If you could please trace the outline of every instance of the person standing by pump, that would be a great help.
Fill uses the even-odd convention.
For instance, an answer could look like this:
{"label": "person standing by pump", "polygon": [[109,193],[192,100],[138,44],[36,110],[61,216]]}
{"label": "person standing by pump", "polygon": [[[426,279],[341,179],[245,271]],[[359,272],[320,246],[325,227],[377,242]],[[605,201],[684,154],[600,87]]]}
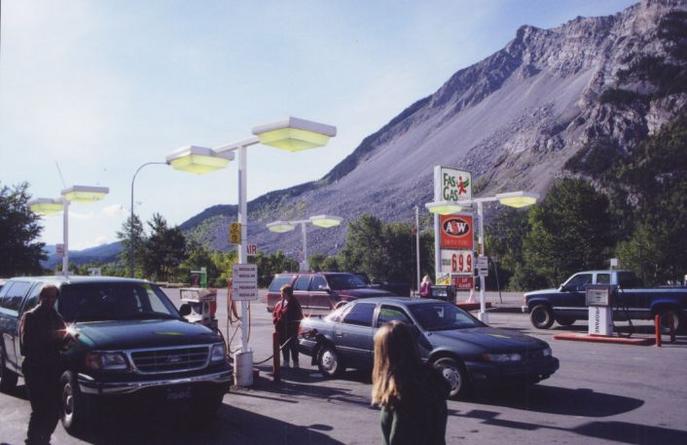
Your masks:
{"label": "person standing by pump", "polygon": [[289,367],[289,356],[291,356],[294,368],[299,368],[299,357],[297,336],[303,315],[301,305],[293,295],[293,289],[291,285],[286,284],[280,288],[281,295],[281,299],[275,306],[273,312],[273,323],[275,327],[275,331],[279,334],[279,342],[282,346],[283,366]]}
{"label": "person standing by pump", "polygon": [[393,321],[382,326],[374,336],[374,362],[372,376],[372,404],[381,408],[380,421],[384,445],[445,445],[445,438],[447,418],[447,401],[450,391],[449,384],[437,370],[430,366],[422,363],[417,346],[417,342],[410,327],[399,321]]}
{"label": "person standing by pump", "polygon": [[419,293],[421,298],[432,298],[432,281],[429,275],[428,274],[423,277],[423,278],[421,282],[420,291]]}
{"label": "person standing by pump", "polygon": [[45,285],[40,292],[38,306],[23,314],[20,324],[21,351],[25,358],[22,365],[22,369],[27,387],[32,410],[28,427],[26,443],[40,445],[49,444],[51,436],[55,429],[59,418],[60,401],[59,384],[61,365],[61,356],[60,351],[67,335],[65,322],[55,308],[59,293],[58,288],[53,285]]}

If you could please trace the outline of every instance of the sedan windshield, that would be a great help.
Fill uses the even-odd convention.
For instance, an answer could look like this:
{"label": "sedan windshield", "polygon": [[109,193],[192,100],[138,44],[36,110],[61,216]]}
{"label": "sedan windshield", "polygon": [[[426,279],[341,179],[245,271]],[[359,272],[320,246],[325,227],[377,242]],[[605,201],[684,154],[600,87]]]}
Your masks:
{"label": "sedan windshield", "polygon": [[482,324],[460,308],[450,304],[442,302],[426,302],[428,303],[415,304],[409,305],[409,309],[415,318],[424,330],[431,331],[436,331],[460,329],[470,328],[482,326]]}
{"label": "sedan windshield", "polygon": [[64,319],[69,322],[115,320],[173,319],[179,319],[178,311],[162,291],[156,286],[146,283],[81,283],[62,286],[60,296],[58,300],[58,310]]}
{"label": "sedan windshield", "polygon": [[367,284],[358,276],[351,274],[335,274],[331,275],[327,275],[326,277],[331,290],[351,289],[367,287]]}

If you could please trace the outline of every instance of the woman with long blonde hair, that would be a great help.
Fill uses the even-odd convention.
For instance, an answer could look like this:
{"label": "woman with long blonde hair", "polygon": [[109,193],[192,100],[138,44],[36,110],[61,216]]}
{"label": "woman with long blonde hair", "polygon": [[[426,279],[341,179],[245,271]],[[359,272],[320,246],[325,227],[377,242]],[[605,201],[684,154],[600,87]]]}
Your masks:
{"label": "woman with long blonde hair", "polygon": [[399,321],[392,321],[379,329],[374,338],[374,364],[372,378],[372,403],[381,408],[381,426],[384,445],[412,444],[417,445],[445,445],[445,437],[447,414],[446,400],[449,393],[449,386],[440,373],[421,361],[413,332],[409,326]]}

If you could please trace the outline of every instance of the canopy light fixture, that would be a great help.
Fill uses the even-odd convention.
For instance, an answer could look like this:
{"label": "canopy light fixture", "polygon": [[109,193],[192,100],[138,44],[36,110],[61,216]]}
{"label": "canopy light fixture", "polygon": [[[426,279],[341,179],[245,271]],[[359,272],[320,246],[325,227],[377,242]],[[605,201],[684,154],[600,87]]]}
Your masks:
{"label": "canopy light fixture", "polygon": [[430,213],[442,215],[447,215],[457,213],[467,206],[450,201],[439,201],[425,204],[425,206]]}
{"label": "canopy light fixture", "polygon": [[309,218],[310,223],[316,226],[323,228],[329,228],[337,226],[341,224],[342,219],[341,217],[326,215],[316,215]]}
{"label": "canopy light fixture", "polygon": [[38,214],[45,215],[53,215],[62,212],[64,208],[64,202],[60,199],[41,198],[30,201],[28,204],[31,210]]}
{"label": "canopy light fixture", "polygon": [[336,127],[294,117],[290,117],[286,120],[253,128],[253,134],[259,138],[260,143],[292,152],[300,151],[326,145],[331,137],[336,136]]}
{"label": "canopy light fixture", "polygon": [[512,207],[516,208],[520,208],[532,205],[536,203],[539,198],[539,194],[530,192],[518,191],[515,192],[496,194],[496,198],[498,199],[501,204]]}
{"label": "canopy light fixture", "polygon": [[295,225],[287,221],[283,221],[279,220],[268,224],[265,226],[272,232],[279,233],[283,233],[291,231],[295,229]]}
{"label": "canopy light fixture", "polygon": [[102,200],[109,192],[109,188],[106,187],[92,186],[75,185],[62,191],[62,197],[68,201],[87,202]]}
{"label": "canopy light fixture", "polygon": [[200,175],[222,169],[227,166],[230,161],[234,159],[234,154],[231,152],[223,152],[219,153],[210,148],[191,145],[180,148],[166,158],[167,162],[175,169]]}

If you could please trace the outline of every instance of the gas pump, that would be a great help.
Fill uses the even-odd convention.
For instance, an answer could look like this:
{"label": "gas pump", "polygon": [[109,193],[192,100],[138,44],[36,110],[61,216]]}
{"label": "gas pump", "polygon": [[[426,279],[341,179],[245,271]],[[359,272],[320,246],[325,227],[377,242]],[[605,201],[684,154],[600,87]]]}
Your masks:
{"label": "gas pump", "polygon": [[615,286],[607,284],[591,284],[586,286],[586,304],[588,307],[588,335],[611,336],[613,333],[612,308],[615,291]]}
{"label": "gas pump", "polygon": [[192,288],[180,288],[180,293],[182,305],[180,311],[186,320],[192,323],[197,323],[208,327],[216,331],[218,330],[218,323],[215,317],[216,309],[216,290],[194,287]]}

